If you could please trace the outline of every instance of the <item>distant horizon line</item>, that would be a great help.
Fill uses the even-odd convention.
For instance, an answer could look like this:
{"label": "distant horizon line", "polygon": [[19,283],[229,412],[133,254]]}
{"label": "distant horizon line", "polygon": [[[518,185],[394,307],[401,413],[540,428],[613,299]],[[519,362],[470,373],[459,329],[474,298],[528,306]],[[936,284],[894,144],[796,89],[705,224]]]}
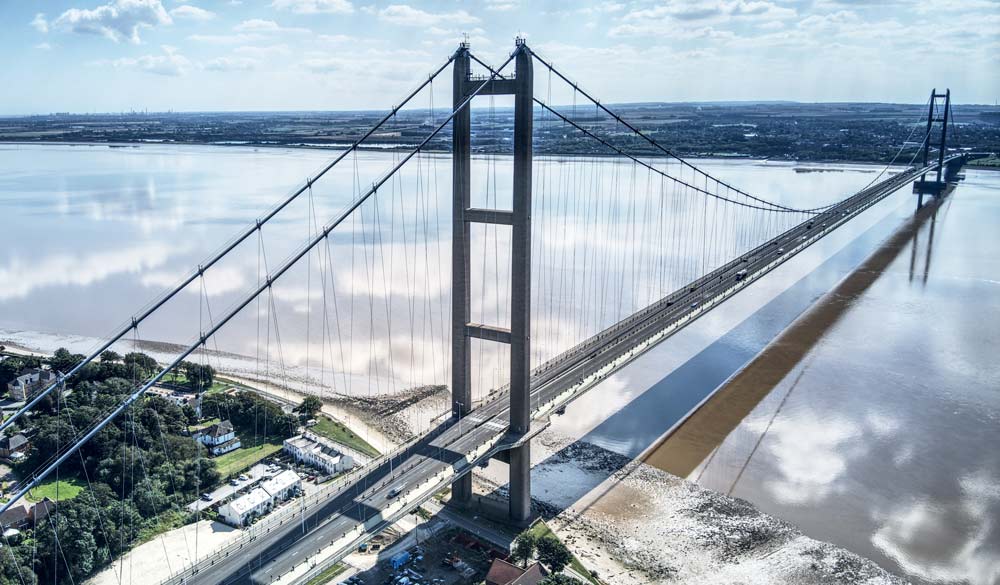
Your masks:
{"label": "distant horizon line", "polygon": [[[79,112],[69,111],[54,111],[23,114],[10,114],[0,112],[0,118],[22,118],[48,116],[97,116],[130,115],[215,114],[279,114],[302,113],[355,113],[378,112],[383,113],[390,108],[376,109],[259,109],[151,110],[145,109],[135,110]],[[886,101],[842,101],[752,100],[700,100],[696,101],[651,101],[629,102],[607,102],[608,106],[674,106],[679,105],[702,106],[796,105],[873,105],[922,107],[927,103],[890,102]],[[969,106],[1000,109],[1000,104],[972,103],[952,102],[956,106]],[[412,107],[400,111],[420,111],[428,108]],[[573,108],[572,104],[552,105],[555,108]],[[491,108],[495,110],[513,109],[512,105]],[[438,107],[432,111],[452,111],[447,107]],[[492,109],[485,106],[471,108],[475,110]]]}

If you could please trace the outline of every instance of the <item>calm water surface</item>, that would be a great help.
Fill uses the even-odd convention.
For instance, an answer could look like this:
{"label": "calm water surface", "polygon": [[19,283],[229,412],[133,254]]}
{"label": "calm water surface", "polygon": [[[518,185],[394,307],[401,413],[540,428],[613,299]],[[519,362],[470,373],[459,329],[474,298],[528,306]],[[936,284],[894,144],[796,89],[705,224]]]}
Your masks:
{"label": "calm water surface", "polygon": [[[1000,173],[970,172],[953,197],[879,265],[865,267],[875,275],[832,301],[830,317],[813,320],[789,351],[770,351],[710,402],[663,445],[659,439],[860,263],[912,215],[912,196],[901,191],[636,361],[576,402],[554,424],[555,429],[633,457],[651,451],[648,461],[720,491],[744,497],[817,538],[844,546],[918,582],[992,585],[1000,579],[1000,297]],[[0,222],[6,241],[0,256],[0,337],[48,351],[63,344],[84,352],[141,306],[185,274],[330,157],[325,151],[195,147],[0,146]],[[451,166],[446,158],[428,157],[382,203],[332,241],[330,251],[226,331],[215,363],[233,370],[294,372],[301,385],[335,391],[376,392],[447,380],[446,338],[450,196],[446,191]],[[690,277],[704,266],[672,258],[682,268],[635,282],[611,301],[597,293],[631,275],[615,260],[615,241],[658,220],[658,214],[618,207],[619,162],[606,161],[588,181],[612,201],[606,225],[582,224],[584,208],[550,197],[537,215],[559,227],[558,236],[536,243],[536,295],[536,350],[542,358]],[[251,238],[236,259],[178,298],[170,312],[141,328],[142,338],[183,344],[220,313],[285,256],[392,163],[394,154],[362,154],[346,173],[335,173],[261,239]],[[737,161],[704,161],[709,170],[751,191],[785,201],[827,203],[854,191],[875,177],[870,167],[807,165],[831,172],[796,172],[795,165]],[[502,235],[475,234],[489,268],[474,275],[488,293],[473,312],[503,322],[505,260],[493,253],[507,248]],[[536,181],[536,200],[582,181],[572,161],[548,161]],[[482,355],[480,391],[503,381],[503,355]],[[566,269],[566,253],[577,241],[592,241],[589,269]],[[509,173],[509,160],[476,161],[475,185]],[[401,249],[379,258],[381,274],[362,271],[375,253],[374,235]],[[709,210],[683,202],[664,213],[680,223]],[[260,348],[280,316],[281,356]],[[504,202],[508,191],[477,189],[479,204]],[[338,318],[322,313],[322,290],[340,300]],[[329,336],[321,315],[343,325],[340,339]],[[406,299],[374,294],[384,287],[407,291]],[[573,282],[591,293],[567,301]],[[492,290],[484,274],[500,269]],[[589,319],[573,318],[577,305]]]}

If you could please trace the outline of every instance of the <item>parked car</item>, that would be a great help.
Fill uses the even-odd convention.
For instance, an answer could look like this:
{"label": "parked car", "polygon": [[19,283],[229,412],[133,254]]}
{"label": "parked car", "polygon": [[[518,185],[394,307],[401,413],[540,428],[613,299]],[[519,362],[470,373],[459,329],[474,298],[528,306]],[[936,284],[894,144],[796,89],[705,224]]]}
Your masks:
{"label": "parked car", "polygon": [[202,493],[200,497],[201,500],[208,502],[213,500],[212,494],[208,493]]}

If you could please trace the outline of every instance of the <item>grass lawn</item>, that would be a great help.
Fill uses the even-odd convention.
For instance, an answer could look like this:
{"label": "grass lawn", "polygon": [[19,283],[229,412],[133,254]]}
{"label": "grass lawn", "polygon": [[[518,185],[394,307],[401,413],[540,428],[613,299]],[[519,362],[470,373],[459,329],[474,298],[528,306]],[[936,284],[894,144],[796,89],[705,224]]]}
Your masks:
{"label": "grass lawn", "polygon": [[217,393],[234,386],[240,389],[246,389],[246,387],[241,384],[236,383],[221,377],[216,377],[211,385],[206,392],[208,394],[212,394]]}
{"label": "grass lawn", "polygon": [[251,447],[244,447],[214,458],[215,465],[220,474],[224,478],[237,474],[252,466],[261,460],[282,449],[282,443],[280,442],[267,442],[257,446]]}
{"label": "grass lawn", "polygon": [[[72,478],[68,479],[63,479],[57,482],[54,480],[47,480],[41,483],[29,492],[26,496],[27,501],[36,502],[43,500],[46,497],[53,501],[74,499],[86,486],[86,482],[77,478]],[[58,483],[58,500],[56,496],[57,487]]]}
{"label": "grass lawn", "polygon": [[[558,539],[558,537],[547,525],[543,520],[540,519],[535,521],[527,531],[537,538],[550,537]],[[570,567],[580,575],[585,577],[593,585],[602,585],[600,581],[593,577],[588,569],[586,569],[574,554],[570,563]]]}
{"label": "grass lawn", "polygon": [[[171,371],[162,378],[162,382],[169,384],[174,384],[180,386],[187,386],[188,382],[185,374],[181,371]],[[211,386],[205,391],[208,393],[218,393],[234,384],[222,378],[216,377]]]}
{"label": "grass lawn", "polygon": [[212,425],[221,422],[219,418],[214,418],[208,419],[190,427],[190,431],[193,433],[200,430],[207,428]]}
{"label": "grass lawn", "polygon": [[349,428],[344,425],[325,416],[319,416],[317,419],[317,424],[309,429],[317,434],[336,442],[342,444],[370,457],[377,457],[380,453],[373,447]]}
{"label": "grass lawn", "polygon": [[346,570],[347,566],[342,563],[338,563],[328,568],[318,575],[308,581],[306,585],[323,585],[330,582],[338,575]]}

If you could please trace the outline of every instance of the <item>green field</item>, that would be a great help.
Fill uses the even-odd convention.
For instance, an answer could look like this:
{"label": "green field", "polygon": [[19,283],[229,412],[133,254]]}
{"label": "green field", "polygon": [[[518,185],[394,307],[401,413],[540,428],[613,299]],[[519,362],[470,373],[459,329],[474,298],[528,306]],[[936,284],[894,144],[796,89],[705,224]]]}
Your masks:
{"label": "green field", "polygon": [[[540,519],[535,521],[527,531],[533,535],[537,539],[550,536],[557,539],[558,537],[547,525],[543,520]],[[600,581],[593,577],[588,569],[587,570],[574,554],[570,563],[570,567],[580,575],[586,578],[593,585],[602,585]]]}
{"label": "green field", "polygon": [[188,428],[193,433],[197,431],[202,430],[220,422],[220,419],[216,417],[216,418],[207,419],[201,422]]}
{"label": "green field", "polygon": [[323,585],[332,581],[339,574],[346,570],[347,566],[341,563],[338,563],[328,568],[315,577],[309,580],[306,585]]}
{"label": "green field", "polygon": [[[47,480],[41,483],[30,491],[26,496],[27,501],[37,502],[42,500],[47,497],[52,501],[67,500],[75,498],[86,486],[85,481],[75,478],[56,480]],[[55,496],[58,488],[58,498]]]}
{"label": "green field", "polygon": [[969,162],[969,166],[975,167],[994,168],[1000,168],[1000,157],[991,157],[976,159]]}
{"label": "green field", "polygon": [[280,442],[267,442],[257,446],[251,447],[244,447],[214,458],[215,465],[220,474],[224,478],[240,473],[270,455],[281,450],[283,444]]}
{"label": "green field", "polygon": [[356,435],[351,429],[340,423],[324,416],[319,416],[316,425],[309,429],[318,435],[325,437],[333,441],[344,445],[370,457],[377,457],[380,453],[362,438]]}

